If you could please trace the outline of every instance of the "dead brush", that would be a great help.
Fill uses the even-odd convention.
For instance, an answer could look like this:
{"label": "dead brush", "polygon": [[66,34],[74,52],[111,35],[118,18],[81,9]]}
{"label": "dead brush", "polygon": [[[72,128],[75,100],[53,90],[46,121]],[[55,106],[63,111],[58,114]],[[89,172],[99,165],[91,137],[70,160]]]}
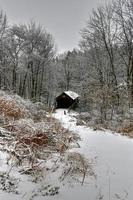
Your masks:
{"label": "dead brush", "polygon": [[68,177],[73,179],[82,177],[81,184],[82,186],[84,183],[85,179],[87,175],[95,177],[95,174],[93,170],[92,163],[93,162],[89,162],[82,154],[75,152],[69,152],[67,155],[65,163],[65,165],[61,178],[60,177],[61,181],[62,181]]}
{"label": "dead brush", "polygon": [[[22,165],[28,163],[28,164],[32,169],[36,163],[37,164],[39,159],[44,159],[52,153],[54,152],[63,153],[68,147],[66,143],[67,137],[69,136],[62,134],[64,133],[63,131],[61,136],[61,134],[56,134],[58,135],[53,134],[51,129],[46,131],[45,131],[44,127],[40,127],[33,123],[33,125],[31,122],[31,124],[27,122],[27,125],[25,122],[27,121],[24,121],[24,124],[19,123],[24,120],[21,120],[18,124],[16,120],[16,122],[7,127],[11,132],[14,137],[14,143],[14,147],[12,152],[9,152],[10,156],[8,160],[9,163],[9,161],[13,162],[15,161],[18,165]],[[9,148],[13,146],[13,144],[11,140],[8,144]]]}
{"label": "dead brush", "polygon": [[3,98],[5,97],[0,97],[0,111],[4,118],[5,122],[5,123],[10,121],[11,120],[16,120],[22,118],[24,118],[26,113],[26,111],[18,106],[15,101],[16,100],[9,99]]}
{"label": "dead brush", "polygon": [[[27,135],[25,134],[17,134],[15,138],[14,146],[13,150],[8,152],[10,156],[9,155],[8,161],[15,162],[16,162],[17,166],[18,165],[28,164],[32,169],[38,162],[38,159],[40,159],[41,155],[43,152],[43,151],[47,146],[49,141],[48,141],[49,139],[46,134],[37,132],[34,136],[34,134],[30,135],[32,134]],[[12,145],[11,143],[10,145]]]}
{"label": "dead brush", "polygon": [[[54,136],[56,135],[52,135],[47,132],[43,132],[42,130],[39,130],[32,134],[30,132],[30,134],[22,132],[20,134],[20,129],[19,132],[12,132],[14,136],[14,142],[10,141],[8,143],[9,149],[13,149],[9,151],[8,150],[9,155],[8,162],[15,163],[20,166],[24,166],[23,167],[27,165],[31,168],[33,169],[40,161],[41,160],[45,160],[53,153],[65,154],[63,153],[68,149],[72,139],[74,139],[69,135],[68,137],[68,133],[65,135],[61,134]],[[16,130],[14,131],[18,130],[16,126],[15,129],[12,128],[12,130]]]}
{"label": "dead brush", "polygon": [[131,121],[126,121],[122,123],[120,127],[118,127],[116,131],[119,133],[122,133],[120,134],[124,135],[128,136],[132,138],[133,136],[133,122]]}
{"label": "dead brush", "polygon": [[35,123],[32,119],[26,119],[21,119],[10,122],[10,124],[4,126],[11,134],[13,138],[12,140],[8,140],[4,143],[7,143],[9,157],[7,161],[8,163],[21,166],[22,167],[26,170],[27,167],[32,170],[35,170],[35,167],[41,162],[45,163],[45,162],[53,153],[57,153],[61,155],[65,153],[66,150],[70,147],[71,143],[74,143],[77,139],[76,135],[71,133],[66,129],[61,127],[60,123],[59,125],[55,120],[51,120],[49,123],[46,118],[46,122],[43,121]]}
{"label": "dead brush", "polygon": [[122,132],[127,133],[131,133],[132,132],[133,134],[133,124],[131,124],[128,126],[123,128],[122,131]]}
{"label": "dead brush", "polygon": [[[76,134],[72,133],[68,130],[62,127],[61,126],[60,124],[55,121],[52,127],[52,129],[51,129],[54,136],[57,142],[56,143],[56,147],[57,151],[61,154],[64,154],[66,150],[70,147],[70,145],[72,142],[78,144],[77,142],[78,139],[79,141],[79,137]],[[78,145],[76,146],[80,147]]]}

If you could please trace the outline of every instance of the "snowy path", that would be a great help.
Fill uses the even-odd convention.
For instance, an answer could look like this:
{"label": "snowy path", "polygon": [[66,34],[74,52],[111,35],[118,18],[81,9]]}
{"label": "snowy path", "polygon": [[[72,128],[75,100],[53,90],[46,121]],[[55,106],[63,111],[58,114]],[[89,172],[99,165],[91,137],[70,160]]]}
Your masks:
{"label": "snowy path", "polygon": [[64,191],[63,196],[60,200],[65,200],[72,199],[81,200],[82,197],[85,200],[93,200],[98,199],[113,200],[118,199],[129,200],[133,200],[133,140],[123,136],[111,134],[111,132],[107,131],[93,131],[92,129],[81,126],[76,126],[76,118],[73,116],[77,114],[71,113],[64,114],[64,110],[58,109],[54,115],[54,117],[60,121],[64,127],[69,129],[69,130],[79,134],[81,138],[80,145],[80,149],[74,149],[71,151],[77,151],[85,155],[86,158],[91,159],[95,161],[94,169],[97,177],[96,180],[87,180],[89,184],[81,187],[77,186],[73,188],[68,188],[70,189],[64,187]]}
{"label": "snowy path", "polygon": [[[68,151],[77,152],[83,154],[89,161],[93,161],[93,168],[96,175],[96,178],[88,176],[86,178],[83,186],[81,186],[81,182],[76,181],[67,179],[61,182],[59,178],[62,174],[62,170],[64,166],[64,162],[60,161],[60,154],[54,154],[53,157],[43,164],[49,167],[56,165],[52,162],[59,158],[58,169],[54,171],[44,171],[45,176],[40,182],[34,183],[31,177],[26,175],[21,175],[16,167],[12,169],[10,175],[16,178],[14,180],[20,179],[17,190],[18,190],[19,194],[10,193],[0,190],[0,200],[8,200],[12,199],[17,200],[58,200],[82,200],[80,199],[87,200],[132,200],[133,198],[133,140],[123,136],[115,135],[108,131],[94,131],[91,129],[84,126],[77,126],[75,117],[78,113],[68,113],[64,114],[64,110],[58,110],[52,115],[61,122],[64,127],[76,133],[81,137],[81,141],[79,141],[80,148],[73,148]],[[10,171],[10,166],[5,162],[7,161],[6,157],[9,156],[5,153],[0,151],[0,173]],[[43,195],[40,191],[43,191],[41,188],[44,188],[49,185],[53,188],[59,186],[59,194],[52,196]],[[46,192],[45,188],[43,193],[47,193]],[[1,182],[1,175],[0,180]]]}

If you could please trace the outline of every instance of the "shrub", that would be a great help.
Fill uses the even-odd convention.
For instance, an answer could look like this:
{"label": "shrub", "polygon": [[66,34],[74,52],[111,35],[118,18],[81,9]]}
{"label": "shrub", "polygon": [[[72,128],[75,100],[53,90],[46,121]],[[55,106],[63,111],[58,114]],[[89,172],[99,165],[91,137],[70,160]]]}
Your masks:
{"label": "shrub", "polygon": [[6,97],[0,97],[0,111],[4,117],[6,121],[7,120],[11,119],[15,120],[13,119],[17,120],[16,119],[24,118],[26,114],[26,113],[25,109],[21,108],[16,104],[15,100],[9,99],[4,98]]}

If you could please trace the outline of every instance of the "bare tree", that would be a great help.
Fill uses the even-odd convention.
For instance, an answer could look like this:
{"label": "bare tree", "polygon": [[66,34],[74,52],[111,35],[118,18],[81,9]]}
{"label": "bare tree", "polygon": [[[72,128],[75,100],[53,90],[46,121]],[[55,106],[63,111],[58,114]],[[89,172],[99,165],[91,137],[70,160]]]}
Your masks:
{"label": "bare tree", "polygon": [[8,30],[7,20],[6,13],[5,15],[1,9],[0,14],[0,88],[7,87],[8,87],[8,89],[10,88],[10,84],[7,76],[6,73],[7,56],[5,52],[6,51],[5,48],[5,43],[7,36],[7,28]]}
{"label": "bare tree", "polygon": [[104,57],[107,57],[106,61],[108,60],[108,63],[106,62],[106,71],[108,74],[108,78],[107,76],[108,81],[107,84],[114,88],[114,90],[116,94],[117,99],[117,103],[119,103],[119,93],[117,89],[118,83],[117,77],[116,74],[116,68],[115,64],[116,54],[115,44],[117,36],[117,24],[113,22],[114,11],[110,5],[109,5],[105,7],[99,7],[96,11],[94,10],[92,16],[88,22],[85,28],[81,32],[83,40],[81,42],[81,46],[86,50],[90,50],[93,55],[93,57],[96,69],[98,73],[100,84],[103,85],[104,74],[102,73],[103,63],[102,59],[105,60]]}
{"label": "bare tree", "polygon": [[126,79],[129,97],[129,105],[132,106],[133,104],[133,1],[131,0],[118,0],[114,2],[114,9],[116,14],[115,19],[118,25],[119,30],[118,41],[119,49],[119,53],[121,57],[123,63],[126,67]]}

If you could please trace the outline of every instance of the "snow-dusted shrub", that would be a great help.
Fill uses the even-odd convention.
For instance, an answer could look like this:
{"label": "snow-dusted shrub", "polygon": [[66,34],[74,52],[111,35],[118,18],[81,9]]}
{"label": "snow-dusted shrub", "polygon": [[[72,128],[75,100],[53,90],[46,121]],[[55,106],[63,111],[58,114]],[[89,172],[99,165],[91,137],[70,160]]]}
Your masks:
{"label": "snow-dusted shrub", "polygon": [[126,119],[126,121],[125,119],[117,129],[117,132],[124,134],[122,135],[126,135],[132,137],[133,137],[133,121],[131,120]]}
{"label": "snow-dusted shrub", "polygon": [[22,165],[25,163],[29,164],[32,168],[36,163],[38,163],[39,159],[45,159],[54,152],[62,154],[63,153],[67,150],[70,145],[70,143],[75,141],[76,140],[77,140],[76,136],[68,132],[69,131],[63,128],[54,120],[48,121],[50,120],[35,123],[32,119],[20,119],[10,123],[10,124],[6,126],[6,129],[8,129],[13,137],[14,137],[13,142],[8,142],[9,149],[11,149],[7,152],[11,155],[9,159],[11,161],[15,161],[17,164]]}
{"label": "snow-dusted shrub", "polygon": [[30,100],[26,99],[24,99],[18,95],[17,94],[9,93],[8,91],[8,93],[4,91],[0,90],[0,97],[3,97],[8,100],[14,100],[18,106],[23,107],[26,109],[28,109],[31,105],[32,104],[33,104]]}
{"label": "snow-dusted shrub", "polygon": [[28,99],[24,99],[18,95],[16,93],[15,95],[13,94],[9,96],[14,100],[15,100],[16,104],[20,107],[22,108],[22,107],[27,110],[30,110],[33,105],[33,103]]}
{"label": "snow-dusted shrub", "polygon": [[38,102],[34,103],[27,99],[23,99],[23,98],[16,94],[11,93],[7,93],[1,90],[0,91],[0,107],[1,115],[4,116],[2,117],[7,119],[4,121],[9,121],[13,119],[16,120],[22,118],[30,118],[37,122],[38,121],[42,121],[42,119],[46,117],[46,112],[44,104],[42,102]]}
{"label": "snow-dusted shrub", "polygon": [[13,122],[9,122],[11,123],[7,126],[6,127],[8,130],[13,132],[17,134],[24,134],[22,135],[27,134],[34,134],[34,123],[32,119],[28,118],[29,119],[20,119]]}
{"label": "snow-dusted shrub", "polygon": [[3,116],[3,118],[8,118],[8,121],[10,121],[10,119],[14,119],[14,120],[27,117],[27,118],[31,118],[36,121],[41,121],[42,118],[45,118],[46,114],[45,108],[43,103],[39,102],[33,103],[29,100],[28,99],[24,99],[18,95],[16,94],[8,94],[5,92],[0,90],[0,109],[1,113]]}
{"label": "snow-dusted shrub", "polygon": [[95,177],[95,174],[93,170],[93,165],[92,161],[87,160],[84,156],[84,155],[81,154],[76,152],[68,152],[65,159],[66,164],[65,164],[61,177],[60,176],[61,181],[64,181],[64,179],[69,178],[67,177],[74,179],[82,179],[78,181],[82,182],[81,183],[83,186],[86,176],[91,176]]}
{"label": "snow-dusted shrub", "polygon": [[24,108],[20,107],[19,106],[15,101],[16,100],[14,100],[9,97],[10,98],[6,98],[6,96],[2,96],[4,97],[0,97],[0,111],[2,115],[3,115],[6,120],[13,119],[17,119],[24,118],[26,115],[26,110]]}
{"label": "snow-dusted shrub", "polygon": [[53,142],[53,138],[50,137],[45,130],[40,128],[30,119],[23,119],[16,121],[11,124],[7,127],[8,129],[14,137],[13,141],[15,141],[12,143],[8,142],[9,149],[12,149],[8,152],[10,155],[8,161],[15,162],[19,165],[27,164],[31,167],[33,167],[37,162],[38,164],[38,159],[41,158],[44,149],[47,148],[48,150],[48,145],[50,144],[54,146]]}

